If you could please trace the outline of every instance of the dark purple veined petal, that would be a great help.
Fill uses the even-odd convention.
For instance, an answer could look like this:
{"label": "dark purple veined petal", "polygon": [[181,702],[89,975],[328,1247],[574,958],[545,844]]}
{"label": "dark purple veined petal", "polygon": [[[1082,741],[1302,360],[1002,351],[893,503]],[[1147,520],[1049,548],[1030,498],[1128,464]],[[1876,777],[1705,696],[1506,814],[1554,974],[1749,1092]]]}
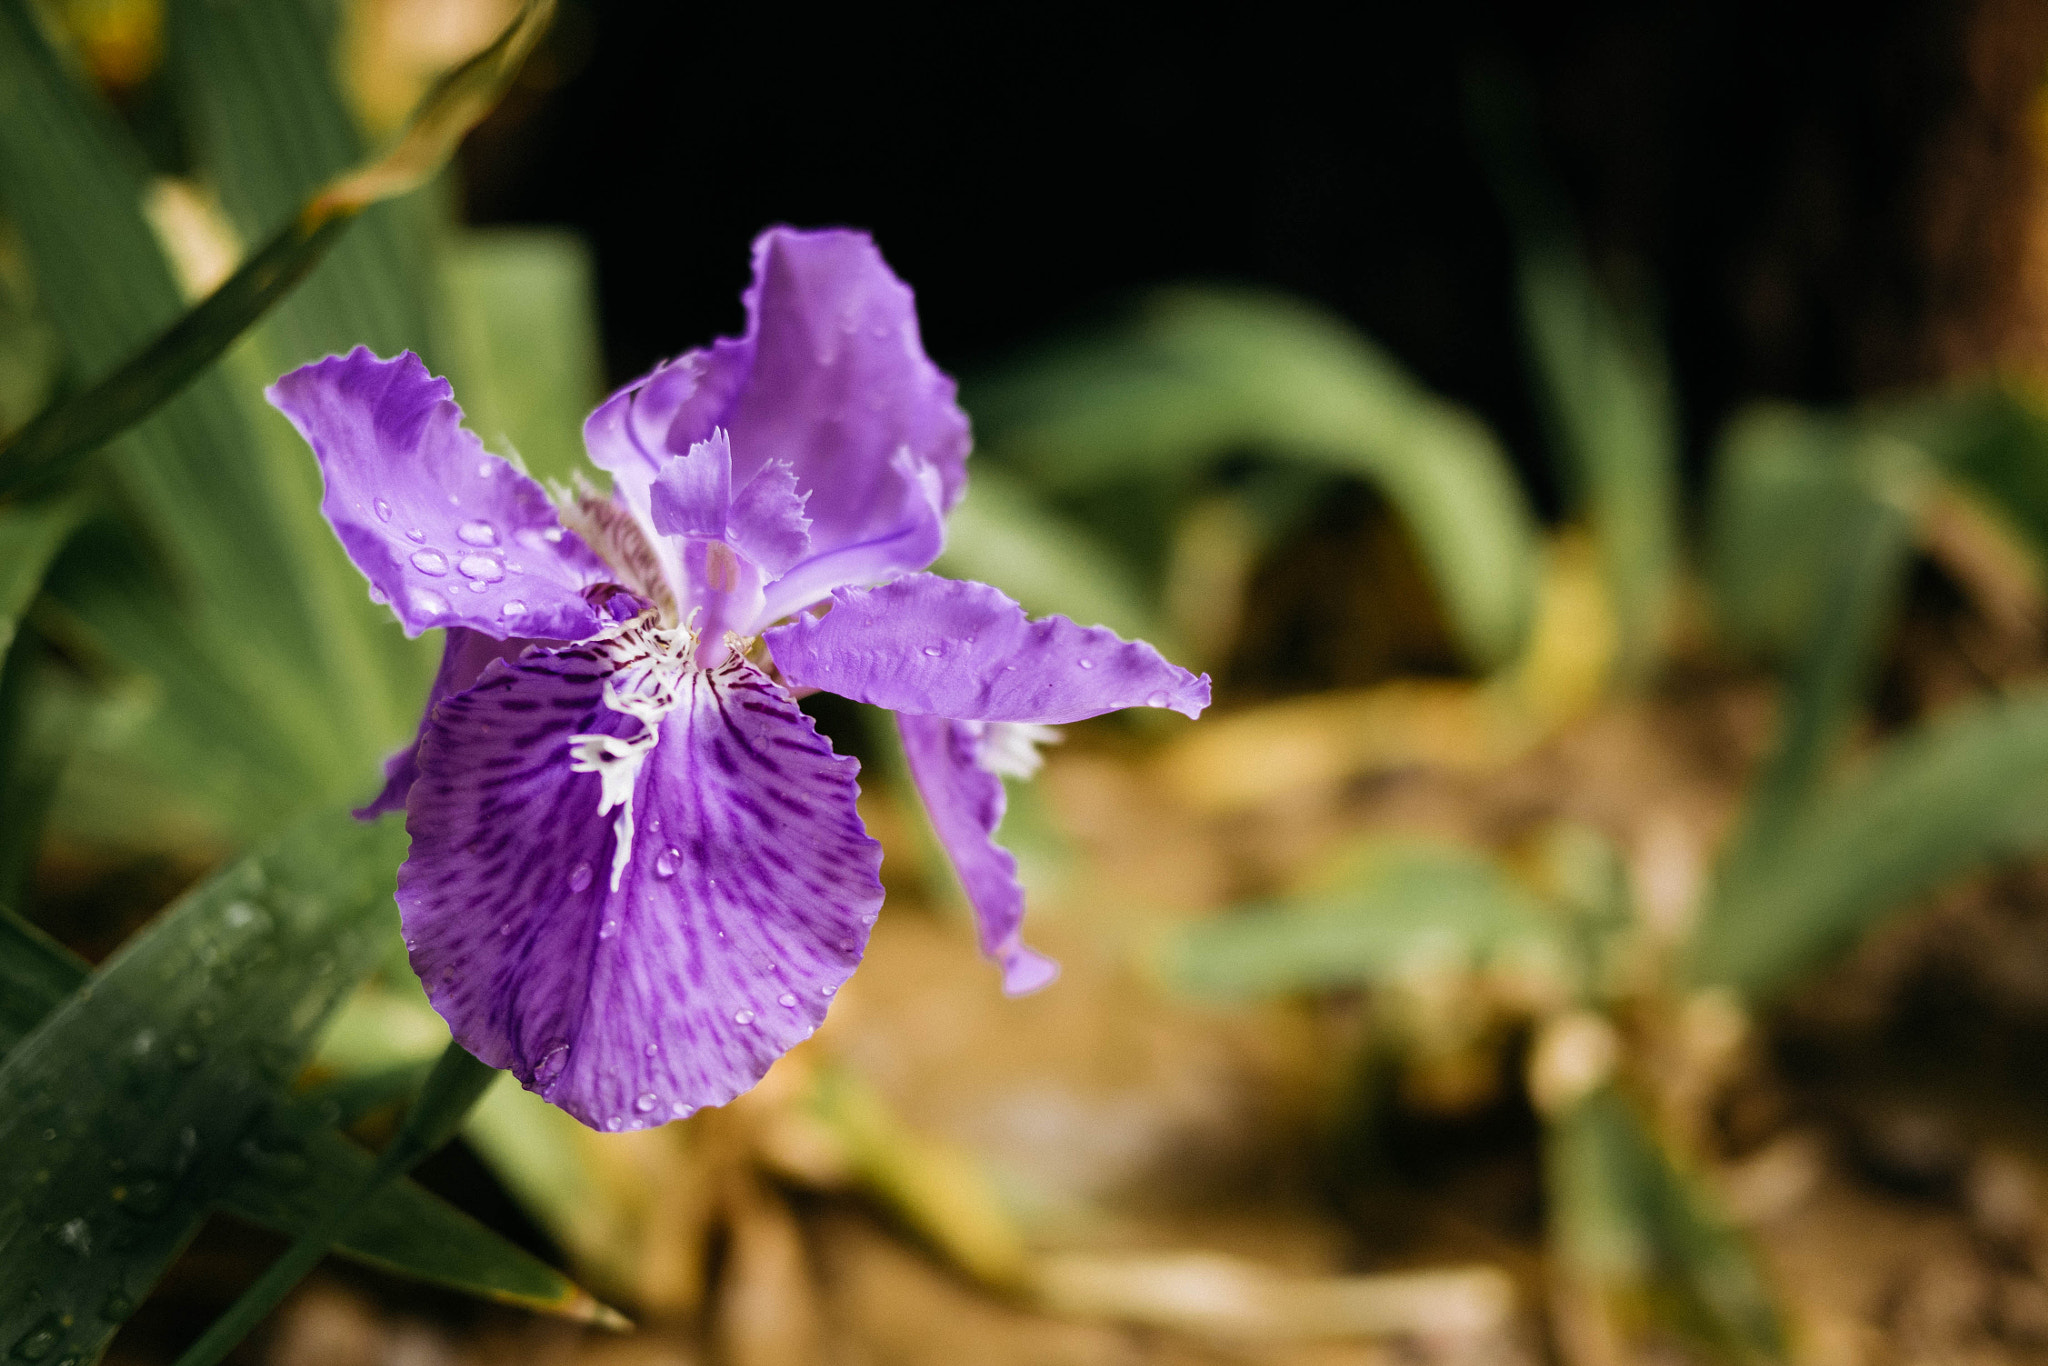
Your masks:
{"label": "dark purple veined petal", "polygon": [[982,952],[1002,968],[1005,993],[1017,997],[1043,988],[1059,975],[1054,961],[1024,946],[1020,937],[1025,901],[1014,858],[993,839],[1007,807],[1001,778],[980,765],[977,752],[982,724],[899,713],[896,718],[909,768],[940,842],[956,871],[976,916]]}
{"label": "dark purple veined petal", "polygon": [[420,724],[413,740],[402,750],[392,755],[384,765],[386,781],[376,799],[353,813],[358,819],[371,820],[389,811],[402,810],[418,773],[417,752],[436,706],[445,699],[471,687],[490,663],[499,659],[514,660],[532,641],[524,639],[500,640],[476,631],[454,626],[446,632],[442,658],[424,706]]}
{"label": "dark purple veined petal", "polygon": [[989,585],[919,574],[872,589],[843,589],[834,593],[832,609],[821,618],[804,617],[765,633],[776,664],[793,686],[823,690],[900,712],[967,720],[1060,724],[1128,707],[1160,707],[1196,717],[1210,702],[1210,681],[1171,664],[1144,642],[1125,642],[1105,627],[1081,627],[1062,616],[1031,621],[1017,603]]}
{"label": "dark purple veined petal", "polygon": [[[742,659],[670,676],[674,704],[658,722],[658,743],[644,746],[644,722],[605,704],[604,683],[620,683],[621,639],[529,652],[517,661],[492,665],[473,688],[441,704],[427,732],[408,812],[413,851],[399,875],[399,898],[414,969],[463,1045],[595,1128],[638,1129],[732,1099],[821,1022],[830,998],[857,964],[882,898],[879,846],[867,836],[856,809],[858,763],[835,755],[786,693]],[[574,766],[571,755],[594,735],[638,756],[629,809],[599,813],[605,778]],[[621,829],[633,832],[627,855],[615,864]]]}
{"label": "dark purple veined petal", "polygon": [[788,464],[809,521],[807,558],[847,577],[804,576],[804,583],[822,583],[801,606],[842,584],[875,581],[925,567],[942,544],[942,518],[964,492],[970,427],[955,400],[956,385],[924,355],[911,290],[890,270],[867,234],[846,230],[799,231],[776,227],[755,240],[753,282],[745,293],[747,332],[664,365],[614,395],[593,414],[584,431],[592,461],[613,473],[618,494],[643,520],[651,517],[651,487],[666,462],[722,428],[731,436],[732,488],[742,489],[773,462]]}
{"label": "dark purple veined petal", "polygon": [[463,627],[495,637],[580,639],[595,633],[600,624],[581,591],[610,577],[603,565],[560,521],[540,486],[499,457],[488,454],[477,437],[465,429],[447,381],[433,377],[411,351],[386,361],[360,346],[345,356],[331,356],[284,375],[265,394],[296,426],[317,456],[326,486],[321,508],[355,564],[371,582],[373,595],[389,602],[409,636],[436,626]]}

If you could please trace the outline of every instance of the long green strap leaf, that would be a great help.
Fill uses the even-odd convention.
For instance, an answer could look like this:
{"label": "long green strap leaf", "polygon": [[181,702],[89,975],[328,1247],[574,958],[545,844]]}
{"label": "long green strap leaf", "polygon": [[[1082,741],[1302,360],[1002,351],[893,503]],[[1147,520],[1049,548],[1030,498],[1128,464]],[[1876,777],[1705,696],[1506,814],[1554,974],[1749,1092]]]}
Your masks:
{"label": "long green strap leaf", "polygon": [[[335,1245],[337,1252],[393,1272],[499,1302],[590,1321],[611,1322],[617,1316],[561,1274],[408,1180],[386,1187],[351,1217]],[[269,1104],[235,1149],[237,1161],[213,1197],[220,1206],[251,1222],[299,1237],[314,1231],[329,1214],[364,1185],[376,1159],[335,1131],[323,1098]],[[15,1048],[87,981],[90,966],[11,912],[0,907],[0,1076]]]}
{"label": "long green strap leaf", "polygon": [[1881,749],[1850,781],[1815,798],[1769,854],[1718,889],[1689,950],[1688,971],[1700,984],[1728,984],[1754,997],[1769,996],[1851,944],[1876,921],[1969,870],[1997,858],[2024,856],[2048,847],[2048,693],[2033,691],[1960,709]]}
{"label": "long green strap leaf", "polygon": [[330,183],[225,282],[149,344],[88,389],[46,411],[0,445],[0,499],[61,478],[82,457],[149,415],[179,392],[317,265],[346,223],[369,205],[415,190],[444,164],[464,135],[488,113],[520,67],[552,15],[553,0],[530,0],[494,43],[445,77],[427,97],[406,132],[386,154]]}

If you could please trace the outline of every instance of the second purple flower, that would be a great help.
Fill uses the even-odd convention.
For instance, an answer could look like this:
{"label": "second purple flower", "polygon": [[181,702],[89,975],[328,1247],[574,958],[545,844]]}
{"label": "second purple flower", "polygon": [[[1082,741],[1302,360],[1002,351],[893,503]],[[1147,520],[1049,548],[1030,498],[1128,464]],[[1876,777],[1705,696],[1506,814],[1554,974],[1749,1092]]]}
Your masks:
{"label": "second purple flower", "polygon": [[912,296],[863,233],[773,229],[756,242],[745,333],[661,366],[601,404],[584,428],[590,459],[613,476],[613,493],[554,500],[465,429],[448,387],[411,354],[383,361],[362,348],[288,373],[268,393],[316,451],[326,484],[323,510],[353,560],[410,634],[446,627],[446,649],[414,744],[388,764],[386,789],[364,814],[404,807],[413,844],[397,887],[411,963],[462,1045],[596,1128],[642,1128],[732,1099],[813,1029],[858,961],[881,903],[880,851],[857,815],[857,761],[833,754],[790,691],[820,689],[895,711],[913,777],[977,912],[982,946],[1015,994],[1045,985],[1057,968],[1021,943],[1023,897],[1012,858],[992,839],[1005,805],[1001,774],[1029,772],[1042,728],[1137,705],[1200,713],[1210,685],[1139,644],[1057,617],[1034,621],[995,588],[922,574],[942,548],[945,516],[965,490],[969,430],[954,385],[923,353]]}

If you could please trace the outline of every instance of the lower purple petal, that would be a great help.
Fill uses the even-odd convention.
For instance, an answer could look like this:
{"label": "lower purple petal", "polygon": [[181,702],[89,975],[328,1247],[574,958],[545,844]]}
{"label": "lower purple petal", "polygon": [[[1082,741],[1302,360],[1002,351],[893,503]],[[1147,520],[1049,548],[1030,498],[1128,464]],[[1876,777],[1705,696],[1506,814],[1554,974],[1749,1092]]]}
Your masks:
{"label": "lower purple petal", "polygon": [[525,639],[499,640],[485,634],[453,626],[445,632],[443,656],[431,686],[414,739],[405,748],[390,756],[384,766],[386,784],[369,804],[352,812],[360,820],[371,820],[387,812],[403,809],[418,772],[418,751],[434,711],[443,700],[472,686],[491,662],[498,659],[514,660],[533,641]]}
{"label": "lower purple petal", "polygon": [[1026,904],[1013,856],[993,840],[1007,806],[1002,780],[982,767],[977,758],[981,724],[928,716],[899,714],[896,718],[910,772],[924,802],[934,830],[959,877],[976,916],[983,953],[1002,967],[1005,993],[1016,997],[1047,986],[1059,974],[1056,962],[1022,945],[1020,930]]}
{"label": "lower purple petal", "polygon": [[[857,963],[882,898],[879,846],[867,836],[856,809],[856,761],[837,757],[786,693],[738,656],[714,670],[682,669],[667,680],[675,694],[630,786],[631,806],[600,815],[601,775],[572,767],[572,738],[609,735],[623,747],[646,735],[643,721],[607,706],[603,689],[626,654],[604,642],[535,651],[491,668],[473,688],[441,704],[425,736],[408,816],[413,850],[398,879],[408,947],[429,996],[466,1048],[595,1128],[642,1129],[734,1098],[822,1020],[829,1000]],[[630,851],[613,872],[621,831],[631,831]]]}
{"label": "lower purple petal", "polygon": [[1124,641],[1104,627],[1082,627],[1062,616],[1031,621],[1019,605],[991,586],[919,573],[876,588],[837,591],[832,609],[822,618],[803,618],[765,633],[777,665],[793,686],[820,689],[904,713],[974,720],[1061,724],[1135,706],[1166,708],[1196,717],[1210,702],[1210,681],[1171,664],[1147,643]]}

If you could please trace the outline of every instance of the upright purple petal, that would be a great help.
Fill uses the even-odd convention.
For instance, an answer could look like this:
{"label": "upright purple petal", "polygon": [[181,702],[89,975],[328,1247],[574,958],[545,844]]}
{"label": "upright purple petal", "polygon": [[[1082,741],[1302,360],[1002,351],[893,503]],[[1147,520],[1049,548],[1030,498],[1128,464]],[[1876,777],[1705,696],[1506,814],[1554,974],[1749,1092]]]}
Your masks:
{"label": "upright purple petal", "polygon": [[904,713],[968,720],[1061,724],[1136,705],[1166,708],[1194,717],[1209,703],[1210,681],[1171,664],[1144,642],[1125,642],[1103,626],[1084,628],[1058,615],[1032,622],[1017,603],[989,585],[919,574],[874,589],[843,589],[834,593],[832,609],[821,618],[804,617],[766,633],[777,667],[794,686],[820,689]]}
{"label": "upright purple petal", "polygon": [[976,915],[982,952],[1002,968],[1005,993],[1017,997],[1043,988],[1058,976],[1058,966],[1050,959],[1022,945],[1021,930],[1025,901],[1014,858],[993,840],[1007,806],[1002,780],[980,764],[978,751],[983,723],[955,721],[931,716],[899,714],[896,718],[910,772],[923,800],[935,832],[956,871]]}
{"label": "upright purple petal", "polygon": [[446,631],[443,655],[428,695],[416,735],[407,747],[391,756],[384,765],[386,783],[374,801],[352,813],[364,821],[405,807],[408,793],[418,774],[417,760],[419,747],[438,703],[472,686],[491,662],[499,659],[514,660],[532,641],[519,638],[503,640],[457,626]]}
{"label": "upright purple petal", "polygon": [[[491,666],[475,686],[439,707],[424,742],[407,825],[414,841],[398,889],[412,961],[434,1003],[465,1047],[595,1128],[642,1128],[732,1099],[821,1021],[830,998],[856,965],[880,903],[879,852],[856,812],[856,762],[835,756],[786,693],[737,656],[714,671],[686,669],[656,679],[674,698],[649,746],[642,720],[605,702],[647,658],[629,630],[615,640],[530,652],[517,661]],[[608,737],[629,760],[630,808],[599,814],[605,778],[571,763],[590,737]],[[626,856],[614,866],[623,831],[632,832]]]}
{"label": "upright purple petal", "polygon": [[716,429],[708,438],[692,445],[686,454],[670,459],[660,468],[650,492],[650,521],[660,535],[724,539],[731,500],[731,453],[729,440],[724,432]]}
{"label": "upright purple petal", "polygon": [[793,470],[784,463],[776,462],[763,466],[735,497],[727,515],[730,542],[771,579],[779,578],[810,553],[810,520],[805,511],[808,496],[798,490]]}
{"label": "upright purple petal", "polygon": [[763,234],[754,245],[754,281],[745,293],[747,332],[668,363],[618,392],[592,415],[584,435],[593,461],[614,474],[619,496],[644,519],[651,515],[651,489],[665,462],[723,427],[731,436],[733,488],[744,488],[766,465],[789,465],[798,494],[808,494],[808,558],[845,577],[793,569],[812,590],[806,604],[841,584],[876,581],[925,567],[941,547],[943,517],[964,492],[970,428],[955,400],[956,386],[923,353],[912,292],[889,268],[867,234],[847,230],[799,231],[779,227]]}
{"label": "upright purple petal", "polygon": [[560,521],[540,486],[499,457],[487,454],[477,436],[463,428],[448,382],[433,377],[410,351],[388,362],[360,346],[345,356],[331,356],[284,375],[265,394],[313,447],[326,485],[321,508],[355,564],[371,582],[373,595],[391,604],[409,636],[437,626],[463,627],[495,637],[579,639],[596,632],[599,624],[581,590],[608,577],[603,565]]}

